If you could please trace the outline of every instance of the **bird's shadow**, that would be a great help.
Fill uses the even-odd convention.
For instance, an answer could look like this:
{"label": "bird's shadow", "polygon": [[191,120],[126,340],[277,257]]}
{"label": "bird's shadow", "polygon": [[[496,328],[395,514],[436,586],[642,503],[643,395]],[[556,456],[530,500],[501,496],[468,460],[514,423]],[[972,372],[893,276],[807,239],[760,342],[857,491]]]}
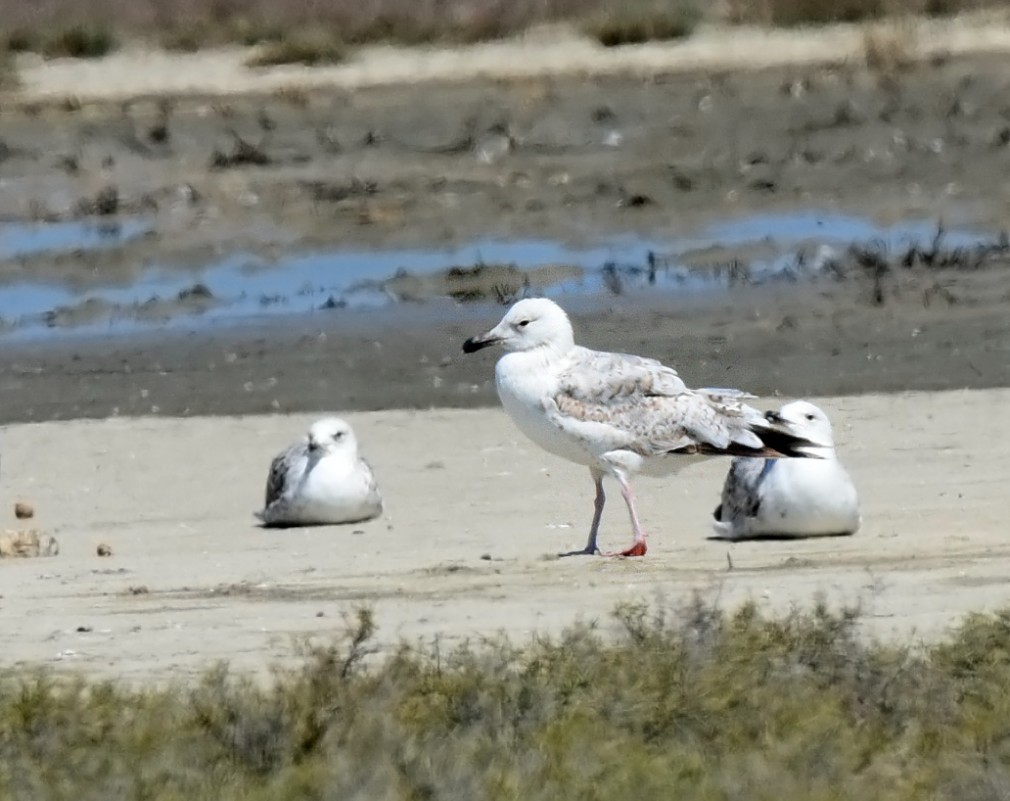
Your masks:
{"label": "bird's shadow", "polygon": [[839,532],[835,533],[811,534],[798,535],[792,534],[759,534],[736,537],[730,537],[715,535],[707,536],[706,540],[711,542],[730,543],[744,542],[767,541],[777,542],[835,538],[855,536],[852,532]]}
{"label": "bird's shadow", "polygon": [[253,524],[255,528],[264,531],[303,529],[308,529],[343,526],[346,527],[356,525],[352,523],[325,522],[313,523],[281,522],[265,523],[267,522],[258,521]]}
{"label": "bird's shadow", "polygon": [[589,551],[584,548],[580,549],[554,554],[557,559],[579,556],[599,556],[603,554],[598,549],[595,551]]}

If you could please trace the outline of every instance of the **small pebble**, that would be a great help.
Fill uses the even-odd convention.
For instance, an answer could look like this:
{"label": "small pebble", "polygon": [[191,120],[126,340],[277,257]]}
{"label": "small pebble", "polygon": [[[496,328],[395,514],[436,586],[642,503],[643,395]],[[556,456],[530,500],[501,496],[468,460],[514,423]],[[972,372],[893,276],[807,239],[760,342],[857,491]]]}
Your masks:
{"label": "small pebble", "polygon": [[107,557],[112,555],[112,549],[110,545],[102,543],[97,546],[97,555],[100,557]]}
{"label": "small pebble", "polygon": [[33,507],[31,504],[20,501],[15,504],[15,515],[17,519],[29,519],[33,517],[35,512]]}

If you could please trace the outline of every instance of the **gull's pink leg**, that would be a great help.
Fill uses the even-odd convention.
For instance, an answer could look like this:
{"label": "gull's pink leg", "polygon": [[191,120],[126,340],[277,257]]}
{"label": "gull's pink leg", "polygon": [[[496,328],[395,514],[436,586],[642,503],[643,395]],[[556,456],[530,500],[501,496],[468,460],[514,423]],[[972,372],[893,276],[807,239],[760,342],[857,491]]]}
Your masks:
{"label": "gull's pink leg", "polygon": [[647,551],[646,535],[640,524],[634,504],[635,498],[629,482],[619,471],[615,476],[620,484],[623,497],[626,503],[630,516],[634,537],[633,545],[625,551],[606,553],[605,556],[644,556]]}
{"label": "gull's pink leg", "polygon": [[595,468],[590,468],[596,491],[594,503],[594,515],[592,521],[587,544],[584,549],[560,554],[561,556],[584,555],[596,555],[599,551],[597,541],[598,533],[606,498],[603,486],[603,473]]}

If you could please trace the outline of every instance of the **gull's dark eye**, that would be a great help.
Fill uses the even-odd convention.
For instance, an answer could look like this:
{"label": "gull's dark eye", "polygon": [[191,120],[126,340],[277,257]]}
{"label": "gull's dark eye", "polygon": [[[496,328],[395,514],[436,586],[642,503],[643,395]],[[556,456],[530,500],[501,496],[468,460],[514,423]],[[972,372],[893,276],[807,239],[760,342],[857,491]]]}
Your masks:
{"label": "gull's dark eye", "polygon": [[343,438],[344,437],[344,433],[343,431],[339,431],[334,433],[333,438],[335,440],[339,440]]}
{"label": "gull's dark eye", "polygon": [[517,327],[522,328],[526,327],[529,324],[530,320],[526,319],[521,321],[517,324]]}
{"label": "gull's dark eye", "polygon": [[815,420],[815,415],[807,413],[806,418],[809,422]]}

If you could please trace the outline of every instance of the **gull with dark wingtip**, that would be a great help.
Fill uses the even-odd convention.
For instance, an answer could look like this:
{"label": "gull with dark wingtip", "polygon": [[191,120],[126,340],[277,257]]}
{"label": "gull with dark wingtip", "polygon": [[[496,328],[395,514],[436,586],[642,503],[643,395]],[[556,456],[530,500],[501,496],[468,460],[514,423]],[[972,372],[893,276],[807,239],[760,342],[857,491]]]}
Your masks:
{"label": "gull with dark wingtip", "polygon": [[367,461],[360,456],[356,438],[349,424],[340,418],[328,417],[315,422],[304,437],[274,458],[271,463],[267,482],[264,508],[255,514],[266,526],[279,527],[349,523],[369,520],[381,514],[383,505],[373,472]]}
{"label": "gull with dark wingtip", "polygon": [[637,473],[664,477],[711,456],[817,457],[804,449],[812,443],[742,402],[753,395],[733,389],[688,389],[675,370],[652,359],[626,354],[595,351],[576,345],[570,320],[561,307],[549,299],[524,299],[514,304],[495,328],[466,340],[462,350],[468,354],[498,344],[507,352],[498,360],[495,371],[496,385],[503,407],[521,431],[534,442],[554,455],[588,467],[595,487],[594,513],[586,547],[572,554],[599,554],[598,533],[605,502],[603,478],[608,475],[617,481],[629,513],[634,540],[629,549],[604,555],[644,556],[647,550],[646,535],[639,520],[630,480]]}
{"label": "gull with dark wingtip", "polygon": [[766,418],[776,424],[788,426],[792,431],[816,443],[816,447],[808,448],[821,458],[798,460],[770,460],[744,457],[734,459],[724,484],[721,501],[713,514],[715,538],[733,540],[773,537],[843,536],[855,533],[861,525],[858,495],[849,475],[837,458],[831,424],[823,410],[810,402],[800,400],[786,404],[780,410],[766,412]]}

